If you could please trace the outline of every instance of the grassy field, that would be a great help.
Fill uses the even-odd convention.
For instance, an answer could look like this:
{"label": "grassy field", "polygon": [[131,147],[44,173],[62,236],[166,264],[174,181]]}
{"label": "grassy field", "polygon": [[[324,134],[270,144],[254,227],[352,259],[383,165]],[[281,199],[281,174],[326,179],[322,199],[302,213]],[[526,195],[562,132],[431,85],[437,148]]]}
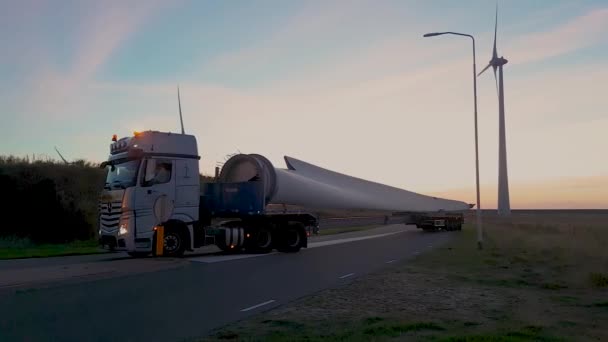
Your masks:
{"label": "grassy field", "polygon": [[447,341],[589,341],[608,340],[608,213],[575,213],[539,212],[514,214],[511,220],[505,221],[489,214],[485,216],[486,242],[483,251],[476,250],[474,226],[466,226],[461,233],[454,233],[454,240],[441,248],[357,280],[345,287],[331,289],[221,329],[204,340],[284,341],[303,340],[355,341],[414,340]]}
{"label": "grassy field", "polygon": [[106,251],[100,248],[97,241],[79,241],[63,244],[35,244],[26,239],[0,239],[0,259],[13,259],[22,258],[45,257],[57,256],[76,255],[103,253]]}

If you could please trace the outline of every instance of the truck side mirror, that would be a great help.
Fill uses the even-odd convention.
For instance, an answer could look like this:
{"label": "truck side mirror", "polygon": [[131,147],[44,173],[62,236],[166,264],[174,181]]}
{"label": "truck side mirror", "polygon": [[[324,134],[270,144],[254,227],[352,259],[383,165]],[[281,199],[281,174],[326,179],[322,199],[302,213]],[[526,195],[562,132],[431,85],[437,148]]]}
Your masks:
{"label": "truck side mirror", "polygon": [[152,184],[148,184],[155,178],[156,160],[154,159],[147,159],[146,161],[144,179],[143,186],[147,186]]}
{"label": "truck side mirror", "polygon": [[105,161],[101,163],[99,167],[103,169],[107,167],[108,166],[110,166],[110,170],[111,172],[115,171],[115,168],[114,164],[111,163],[107,161]]}

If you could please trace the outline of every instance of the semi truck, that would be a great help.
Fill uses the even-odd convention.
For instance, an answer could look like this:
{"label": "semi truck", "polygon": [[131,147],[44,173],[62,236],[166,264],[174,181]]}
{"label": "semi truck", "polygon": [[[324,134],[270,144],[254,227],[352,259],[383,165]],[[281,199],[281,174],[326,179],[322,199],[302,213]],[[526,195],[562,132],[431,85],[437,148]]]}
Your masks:
{"label": "semi truck", "polygon": [[193,135],[152,131],[136,132],[132,136],[119,139],[114,134],[110,148],[110,157],[100,166],[107,169],[107,175],[99,203],[99,230],[100,244],[105,248],[127,252],[132,256],[139,257],[155,253],[167,256],[181,256],[185,252],[207,245],[215,245],[225,252],[237,252],[243,250],[255,253],[267,253],[274,249],[283,252],[295,252],[307,247],[307,228],[317,226],[316,216],[306,212],[274,211],[268,206],[263,182],[258,181],[201,183],[199,173],[199,157],[196,139]]}
{"label": "semi truck", "polygon": [[[428,213],[425,217],[431,217],[433,228],[459,229],[463,216],[453,216],[469,208],[465,202],[432,197],[338,173],[286,156],[287,168],[275,168],[269,160],[258,154],[236,154],[225,162],[215,182],[201,182],[199,171],[199,156],[196,138],[192,135],[185,134],[182,126],[182,134],[154,131],[136,132],[131,136],[119,139],[113,134],[108,160],[100,165],[108,171],[99,204],[99,233],[101,245],[110,249],[125,251],[134,256],[157,255],[176,256],[206,245],[215,245],[225,252],[247,251],[257,253],[267,253],[274,249],[283,252],[296,252],[308,245],[308,232],[318,227],[317,217],[301,208],[392,211],[403,211],[411,214]],[[429,227],[427,218],[414,221],[422,229]],[[443,213],[451,216],[439,219],[429,216]],[[286,204],[299,209],[286,211]]]}

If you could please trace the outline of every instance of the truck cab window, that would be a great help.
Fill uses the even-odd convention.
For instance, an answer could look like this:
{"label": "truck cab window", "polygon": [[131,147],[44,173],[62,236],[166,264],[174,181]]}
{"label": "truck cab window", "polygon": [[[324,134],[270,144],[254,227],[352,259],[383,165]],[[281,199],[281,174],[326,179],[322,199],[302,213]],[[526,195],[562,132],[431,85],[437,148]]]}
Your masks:
{"label": "truck cab window", "polygon": [[151,186],[157,184],[162,184],[167,183],[171,180],[172,172],[172,161],[168,160],[148,159],[146,163],[145,175],[144,179],[143,186]]}

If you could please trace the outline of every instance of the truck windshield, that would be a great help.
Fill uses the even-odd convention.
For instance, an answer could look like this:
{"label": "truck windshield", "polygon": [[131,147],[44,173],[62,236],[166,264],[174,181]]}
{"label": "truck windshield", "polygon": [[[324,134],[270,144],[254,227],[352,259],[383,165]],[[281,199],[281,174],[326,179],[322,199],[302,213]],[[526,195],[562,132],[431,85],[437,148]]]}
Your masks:
{"label": "truck windshield", "polygon": [[118,161],[108,165],[106,168],[108,171],[106,179],[104,188],[109,190],[121,188],[124,189],[135,185],[139,167],[140,163],[140,160],[127,160],[123,161]]}

